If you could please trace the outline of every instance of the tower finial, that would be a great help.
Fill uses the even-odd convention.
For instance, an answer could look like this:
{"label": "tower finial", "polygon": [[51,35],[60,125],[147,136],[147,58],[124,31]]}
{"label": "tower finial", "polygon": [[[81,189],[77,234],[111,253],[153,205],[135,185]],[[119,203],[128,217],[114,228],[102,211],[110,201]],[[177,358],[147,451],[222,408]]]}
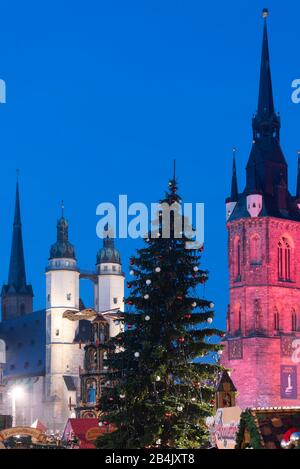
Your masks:
{"label": "tower finial", "polygon": [[64,201],[62,199],[61,204],[61,217],[64,218],[64,207],[65,209],[64,205]]}
{"label": "tower finial", "polygon": [[262,13],[262,17],[265,19],[269,16],[269,12],[268,8],[263,8]]}

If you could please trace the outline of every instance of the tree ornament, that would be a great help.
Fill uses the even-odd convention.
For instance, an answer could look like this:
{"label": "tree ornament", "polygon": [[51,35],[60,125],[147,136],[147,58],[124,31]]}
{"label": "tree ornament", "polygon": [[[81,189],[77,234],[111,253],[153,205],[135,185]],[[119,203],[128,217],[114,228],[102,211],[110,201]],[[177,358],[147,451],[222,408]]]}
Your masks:
{"label": "tree ornament", "polygon": [[151,285],[151,280],[149,279],[146,280],[146,285],[149,285],[147,286]]}
{"label": "tree ornament", "polygon": [[218,354],[220,357],[223,353],[223,351],[221,350],[220,351],[219,349]]}
{"label": "tree ornament", "polygon": [[113,401],[114,400],[112,396],[111,398],[110,396],[109,401]]}
{"label": "tree ornament", "polygon": [[209,308],[213,309],[215,306],[215,305],[212,301],[209,305]]}
{"label": "tree ornament", "polygon": [[193,302],[191,306],[194,308],[198,305],[197,304],[196,302]]}
{"label": "tree ornament", "polygon": [[156,444],[159,445],[161,444],[161,439],[157,439],[159,440],[156,440]]}
{"label": "tree ornament", "polygon": [[133,305],[133,301],[132,300],[128,300],[127,303],[127,304],[132,305]]}
{"label": "tree ornament", "polygon": [[160,267],[156,267],[155,270],[156,273],[160,273],[161,272],[161,268]]}
{"label": "tree ornament", "polygon": [[134,326],[132,324],[128,324],[127,327],[129,329],[130,329]]}
{"label": "tree ornament", "polygon": [[134,275],[134,271],[132,270],[130,270],[130,275],[133,276]]}
{"label": "tree ornament", "polygon": [[158,382],[162,379],[161,378],[160,376],[156,376],[156,379],[155,377],[156,382]]}
{"label": "tree ornament", "polygon": [[165,416],[169,418],[170,417],[172,416],[172,413],[167,412],[166,414],[165,412]]}
{"label": "tree ornament", "polygon": [[193,268],[194,272],[198,272],[199,268],[196,266]]}
{"label": "tree ornament", "polygon": [[130,265],[134,265],[134,259],[131,259],[130,261]]}
{"label": "tree ornament", "polygon": [[185,319],[189,319],[193,316],[190,314],[185,314],[184,317]]}
{"label": "tree ornament", "polygon": [[183,410],[183,405],[182,407],[181,405],[177,407],[177,411],[182,412]]}
{"label": "tree ornament", "polygon": [[130,289],[131,289],[132,285],[131,283],[127,283],[127,288]]}
{"label": "tree ornament", "polygon": [[145,300],[148,300],[149,298],[149,294],[145,294],[144,297]]}
{"label": "tree ornament", "polygon": [[300,432],[297,431],[297,432],[292,433],[290,437],[290,440],[293,445],[297,447],[299,447],[300,445]]}
{"label": "tree ornament", "polygon": [[[295,445],[292,440],[292,438],[293,435],[299,435],[298,429],[296,427],[292,427],[288,430],[282,435],[281,446],[284,449],[290,449],[295,446],[298,446],[298,444]],[[296,436],[294,438],[297,440],[298,437]]]}
{"label": "tree ornament", "polygon": [[134,355],[135,358],[139,358],[140,357],[140,353],[139,352],[135,352]]}
{"label": "tree ornament", "polygon": [[223,338],[225,337],[225,333],[221,333],[220,337]]}
{"label": "tree ornament", "polygon": [[121,394],[118,396],[122,399],[125,399],[125,394]]}
{"label": "tree ornament", "polygon": [[207,319],[207,323],[211,324],[213,321],[213,319],[211,317]]}
{"label": "tree ornament", "polygon": [[103,422],[101,421],[99,421],[98,424],[99,427],[102,427],[103,426]]}
{"label": "tree ornament", "polygon": [[182,337],[178,339],[178,342],[183,343],[185,342],[185,338],[183,337]]}
{"label": "tree ornament", "polygon": [[197,401],[196,400],[196,398],[194,397],[190,400],[193,402]]}
{"label": "tree ornament", "polygon": [[108,370],[108,366],[103,366],[103,370],[106,370],[104,371]]}
{"label": "tree ornament", "polygon": [[150,320],[150,316],[148,315],[145,316],[145,321],[149,321]]}

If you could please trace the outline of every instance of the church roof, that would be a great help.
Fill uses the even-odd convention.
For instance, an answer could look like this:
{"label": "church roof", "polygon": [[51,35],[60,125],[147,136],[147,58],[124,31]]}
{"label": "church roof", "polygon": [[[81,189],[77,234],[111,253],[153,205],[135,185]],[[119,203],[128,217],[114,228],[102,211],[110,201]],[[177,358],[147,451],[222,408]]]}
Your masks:
{"label": "church roof", "polygon": [[0,323],[0,338],[4,340],[6,344],[6,358],[7,362],[4,368],[4,378],[14,378],[34,376],[42,376],[45,372],[45,354],[46,332],[46,315],[45,310],[40,310],[33,313],[24,315],[14,319],[9,319]]}
{"label": "church roof", "polygon": [[[43,376],[45,373],[46,332],[46,311],[42,309],[26,315],[0,322],[0,339],[4,340],[6,345],[6,363],[4,367],[4,378],[19,378],[37,376]],[[90,340],[91,330],[91,326],[89,321],[79,321],[79,327],[73,343],[85,343]]]}
{"label": "church roof", "polygon": [[99,251],[97,254],[96,266],[102,263],[114,263],[121,264],[121,259],[119,250],[114,246],[114,239],[108,236],[103,239],[103,246]]}

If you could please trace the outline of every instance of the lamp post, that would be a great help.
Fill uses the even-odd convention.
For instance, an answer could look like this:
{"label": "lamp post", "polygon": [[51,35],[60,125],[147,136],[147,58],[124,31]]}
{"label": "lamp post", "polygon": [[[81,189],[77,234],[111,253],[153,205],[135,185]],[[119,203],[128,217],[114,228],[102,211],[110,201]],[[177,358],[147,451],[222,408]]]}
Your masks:
{"label": "lamp post", "polygon": [[18,386],[14,386],[11,391],[10,394],[12,401],[12,427],[15,427],[16,425],[16,401],[23,397],[24,393],[24,391],[22,387]]}

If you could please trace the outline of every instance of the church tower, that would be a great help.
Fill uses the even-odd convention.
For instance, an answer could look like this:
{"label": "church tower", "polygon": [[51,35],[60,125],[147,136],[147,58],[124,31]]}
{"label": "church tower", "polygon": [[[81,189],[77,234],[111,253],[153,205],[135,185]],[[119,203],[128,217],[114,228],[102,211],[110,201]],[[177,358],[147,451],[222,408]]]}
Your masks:
{"label": "church tower", "polygon": [[253,137],[252,146],[246,169],[246,186],[243,192],[238,193],[235,159],[233,166],[231,195],[226,201],[226,211],[228,238],[228,261],[230,280],[230,303],[227,315],[227,330],[222,364],[231,370],[231,377],[238,391],[237,404],[242,407],[291,406],[300,405],[300,366],[294,358],[293,340],[300,338],[300,211],[299,206],[300,184],[297,188],[297,196],[292,196],[288,189],[288,169],[280,144],[280,119],[274,107],[269,54],[267,27],[268,11],[263,10],[264,23],[258,104],[257,111],[252,121]]}
{"label": "church tower", "polygon": [[78,367],[82,364],[83,352],[74,341],[78,324],[63,317],[63,313],[67,310],[79,311],[79,274],[73,245],[68,240],[68,222],[65,218],[62,209],[62,214],[57,224],[57,241],[51,246],[49,260],[46,272],[46,390],[46,401],[50,403],[49,410],[49,420],[56,429],[62,429],[70,414],[69,403],[76,404],[76,390],[79,385],[78,380]]}
{"label": "church tower", "polygon": [[15,210],[13,228],[13,233],[11,249],[8,282],[7,284],[3,285],[1,294],[2,304],[2,320],[11,319],[27,314],[32,313],[33,303],[33,293],[32,286],[27,284],[25,266],[23,245],[22,230],[19,191],[19,185],[17,180],[16,191]]}
{"label": "church tower", "polygon": [[[98,312],[113,310],[117,310],[124,311],[124,274],[122,270],[121,260],[119,251],[115,248],[114,241],[111,233],[107,229],[107,235],[103,240],[103,246],[99,251],[97,255],[96,265],[97,277],[97,282],[94,287],[95,309]],[[110,319],[110,337],[117,335],[120,331],[120,326]]]}

